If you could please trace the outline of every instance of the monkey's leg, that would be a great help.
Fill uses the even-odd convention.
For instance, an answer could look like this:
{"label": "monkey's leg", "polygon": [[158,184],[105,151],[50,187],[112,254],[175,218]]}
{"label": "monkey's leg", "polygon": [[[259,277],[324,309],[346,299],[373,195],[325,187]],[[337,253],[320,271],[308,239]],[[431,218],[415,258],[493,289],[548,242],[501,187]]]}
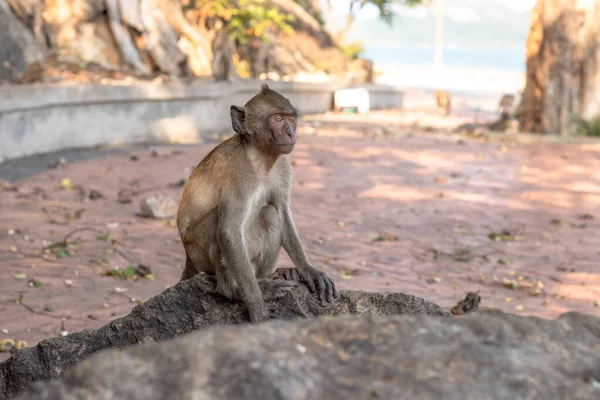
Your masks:
{"label": "monkey's leg", "polygon": [[281,222],[279,214],[275,207],[268,205],[262,208],[257,220],[252,227],[249,237],[255,243],[249,243],[248,247],[252,253],[250,256],[253,261],[259,286],[263,294],[263,299],[268,300],[281,297],[296,286],[297,281],[289,280],[275,280],[268,277],[274,270],[278,259],[281,246]]}

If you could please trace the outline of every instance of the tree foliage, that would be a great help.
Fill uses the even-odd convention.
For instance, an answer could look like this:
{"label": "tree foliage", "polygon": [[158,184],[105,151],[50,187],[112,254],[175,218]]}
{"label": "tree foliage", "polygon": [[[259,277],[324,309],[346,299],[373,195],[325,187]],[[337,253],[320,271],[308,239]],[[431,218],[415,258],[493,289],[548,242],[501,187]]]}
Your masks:
{"label": "tree foliage", "polygon": [[196,0],[190,2],[190,6],[198,10],[204,19],[219,18],[227,22],[227,29],[232,38],[242,44],[247,43],[250,38],[257,37],[265,40],[265,32],[276,32],[280,31],[289,34],[294,33],[290,23],[294,21],[294,16],[282,13],[275,7],[266,0]]}

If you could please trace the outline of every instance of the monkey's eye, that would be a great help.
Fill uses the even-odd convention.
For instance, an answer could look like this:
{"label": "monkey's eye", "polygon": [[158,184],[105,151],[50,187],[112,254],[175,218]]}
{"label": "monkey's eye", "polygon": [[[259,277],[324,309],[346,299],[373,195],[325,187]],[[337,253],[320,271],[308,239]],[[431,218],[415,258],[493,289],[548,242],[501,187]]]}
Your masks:
{"label": "monkey's eye", "polygon": [[291,116],[288,118],[289,122],[293,123],[295,121],[295,117],[293,116]]}
{"label": "monkey's eye", "polygon": [[281,122],[283,119],[284,118],[280,115],[276,115],[275,117],[275,121],[277,122]]}

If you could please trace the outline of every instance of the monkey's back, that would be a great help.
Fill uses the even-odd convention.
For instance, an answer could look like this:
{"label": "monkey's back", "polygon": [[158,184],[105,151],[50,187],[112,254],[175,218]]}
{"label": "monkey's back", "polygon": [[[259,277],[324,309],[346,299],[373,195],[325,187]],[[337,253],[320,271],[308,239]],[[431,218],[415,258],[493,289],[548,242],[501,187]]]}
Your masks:
{"label": "monkey's back", "polygon": [[[186,240],[186,233],[190,227],[202,221],[211,211],[217,207],[220,193],[222,188],[233,184],[235,163],[231,162],[231,158],[226,155],[235,150],[234,136],[224,141],[211,150],[199,163],[192,172],[184,188],[180,202],[177,215],[177,223],[179,232],[182,240]],[[214,179],[217,177],[221,179]]]}

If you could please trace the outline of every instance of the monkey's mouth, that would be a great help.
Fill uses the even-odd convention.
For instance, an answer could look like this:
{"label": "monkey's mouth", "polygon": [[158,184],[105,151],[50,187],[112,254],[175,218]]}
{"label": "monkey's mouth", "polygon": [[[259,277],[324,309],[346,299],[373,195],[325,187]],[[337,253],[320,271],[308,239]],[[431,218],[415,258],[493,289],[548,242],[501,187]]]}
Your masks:
{"label": "monkey's mouth", "polygon": [[273,140],[272,139],[272,144],[278,147],[282,147],[293,146],[296,144],[296,140],[294,139],[293,141],[289,142],[280,142]]}

